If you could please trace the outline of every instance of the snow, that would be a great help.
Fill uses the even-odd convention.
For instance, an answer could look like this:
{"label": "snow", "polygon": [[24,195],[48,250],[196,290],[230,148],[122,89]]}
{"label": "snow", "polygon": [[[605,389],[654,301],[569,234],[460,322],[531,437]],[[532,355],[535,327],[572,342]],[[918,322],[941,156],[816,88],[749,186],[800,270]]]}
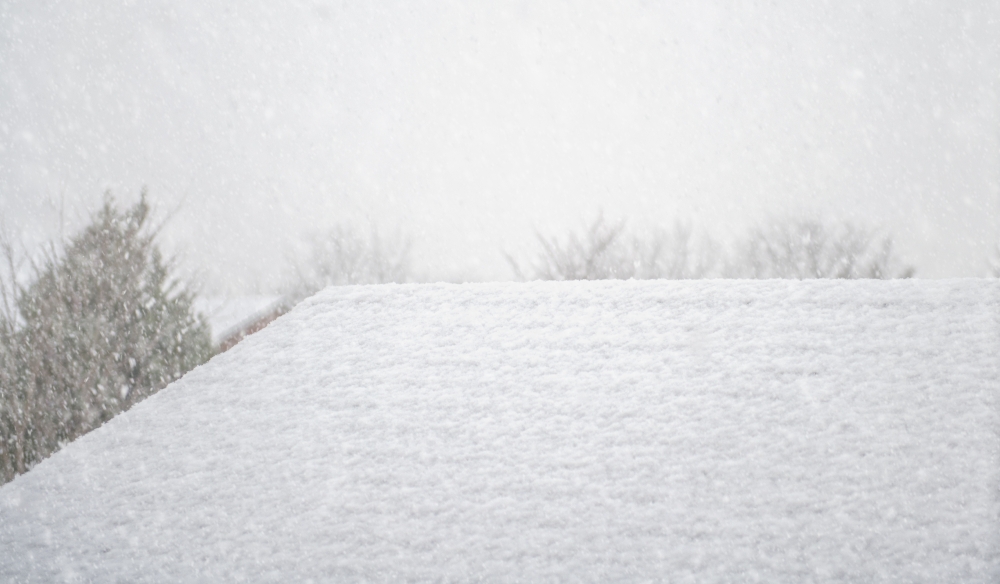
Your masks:
{"label": "snow", "polygon": [[0,581],[333,581],[412,580],[766,582],[987,582],[1000,580],[1000,413],[1000,282],[984,280],[910,281],[700,281],[370,286],[327,289],[236,346],[0,489]]}

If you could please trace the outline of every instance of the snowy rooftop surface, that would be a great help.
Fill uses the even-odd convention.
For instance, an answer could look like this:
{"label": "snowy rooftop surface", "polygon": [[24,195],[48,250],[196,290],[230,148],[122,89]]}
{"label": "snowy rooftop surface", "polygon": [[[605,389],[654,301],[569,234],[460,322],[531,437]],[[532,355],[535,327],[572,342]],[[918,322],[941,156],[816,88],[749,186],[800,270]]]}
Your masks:
{"label": "snowy rooftop surface", "polygon": [[784,582],[996,582],[1000,577],[1000,283],[983,280],[945,281],[693,281],[374,286],[327,289],[256,334],[0,489],[0,581],[289,581],[438,580]]}
{"label": "snowy rooftop surface", "polygon": [[252,295],[230,298],[198,298],[194,308],[207,319],[211,328],[212,338],[212,343],[216,345],[246,325],[252,323],[276,309],[284,300],[282,296],[260,295]]}

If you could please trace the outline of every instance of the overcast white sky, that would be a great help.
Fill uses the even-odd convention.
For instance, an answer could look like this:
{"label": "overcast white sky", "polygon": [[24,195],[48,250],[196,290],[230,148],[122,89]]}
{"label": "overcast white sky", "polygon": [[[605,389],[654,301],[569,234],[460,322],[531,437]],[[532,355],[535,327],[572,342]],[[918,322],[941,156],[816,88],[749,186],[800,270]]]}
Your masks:
{"label": "overcast white sky", "polygon": [[205,278],[208,289],[234,293],[275,283],[288,250],[306,233],[344,222],[406,231],[415,238],[415,257],[426,273],[439,278],[511,278],[501,251],[528,254],[535,229],[558,234],[599,212],[644,226],[686,220],[725,239],[769,215],[795,214],[857,220],[893,232],[903,255],[926,277],[982,275],[991,248],[1000,238],[1000,2],[647,2],[386,2],[173,0],[132,2],[0,0],[0,216],[29,246],[59,234],[59,207],[65,206],[66,231],[80,227],[107,187],[129,202],[145,184],[162,215],[177,208],[162,242]]}

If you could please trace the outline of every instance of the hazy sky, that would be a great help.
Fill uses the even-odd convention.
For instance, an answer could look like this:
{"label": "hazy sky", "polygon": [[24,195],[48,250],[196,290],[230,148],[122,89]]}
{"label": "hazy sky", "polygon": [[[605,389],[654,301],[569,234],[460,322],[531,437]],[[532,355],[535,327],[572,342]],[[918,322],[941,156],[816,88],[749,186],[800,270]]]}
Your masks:
{"label": "hazy sky", "polygon": [[133,2],[0,0],[0,217],[30,245],[58,235],[62,206],[67,232],[80,226],[108,187],[128,202],[146,185],[162,216],[175,209],[162,241],[205,279],[208,289],[233,292],[274,284],[289,250],[304,234],[343,222],[411,233],[420,268],[434,277],[479,279],[511,277],[501,252],[530,253],[534,231],[561,233],[602,211],[641,226],[687,221],[727,240],[768,215],[794,214],[857,220],[893,232],[903,255],[926,277],[982,275],[990,249],[1000,238],[1000,2],[971,2],[628,2],[391,2],[156,0]]}

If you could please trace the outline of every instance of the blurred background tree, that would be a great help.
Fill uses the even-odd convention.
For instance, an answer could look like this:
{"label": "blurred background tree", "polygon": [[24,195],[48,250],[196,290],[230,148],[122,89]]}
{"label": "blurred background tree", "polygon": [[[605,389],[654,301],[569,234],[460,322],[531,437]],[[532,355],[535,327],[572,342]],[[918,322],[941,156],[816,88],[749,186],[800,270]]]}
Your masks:
{"label": "blurred background tree", "polygon": [[884,279],[913,277],[914,268],[903,263],[894,251],[892,237],[880,236],[876,231],[845,222],[831,224],[813,220],[790,219],[773,221],[754,229],[738,244],[728,270],[730,277],[807,279],[818,278],[832,278],[851,279],[865,278]]}
{"label": "blurred background tree", "polygon": [[211,356],[212,348],[209,327],[192,309],[193,294],[171,275],[171,264],[165,261],[154,242],[155,232],[148,225],[150,208],[144,192],[137,204],[122,212],[109,194],[89,225],[60,248],[53,245],[40,263],[32,265],[29,285],[17,283],[13,247],[5,245],[9,268],[3,288],[4,312],[0,319],[0,482],[7,482],[75,438],[91,430],[167,385]]}
{"label": "blurred background tree", "polygon": [[737,241],[728,257],[718,243],[706,234],[696,238],[690,227],[678,222],[672,229],[655,229],[646,233],[630,232],[623,220],[610,224],[600,215],[582,231],[572,232],[562,238],[536,234],[540,249],[527,269],[508,254],[507,260],[519,280],[686,279],[719,277],[740,278],[783,278],[796,279],[819,278],[909,278],[915,271],[895,254],[892,238],[876,231],[847,222],[833,223],[799,219],[775,220],[753,229]]}
{"label": "blurred background tree", "polygon": [[659,229],[643,234],[629,231],[624,221],[609,223],[600,215],[580,232],[570,232],[566,238],[550,237],[537,233],[540,250],[526,273],[515,259],[508,255],[507,259],[518,279],[559,280],[644,279],[685,279],[713,277],[720,263],[719,246],[705,235],[696,240],[690,227],[677,222],[672,230]]}
{"label": "blurred background tree", "polygon": [[332,285],[403,283],[412,280],[411,257],[411,242],[409,238],[399,234],[387,237],[380,235],[374,227],[366,233],[352,226],[338,225],[324,232],[305,238],[304,247],[290,263],[295,271],[290,295],[293,301],[300,300]]}

